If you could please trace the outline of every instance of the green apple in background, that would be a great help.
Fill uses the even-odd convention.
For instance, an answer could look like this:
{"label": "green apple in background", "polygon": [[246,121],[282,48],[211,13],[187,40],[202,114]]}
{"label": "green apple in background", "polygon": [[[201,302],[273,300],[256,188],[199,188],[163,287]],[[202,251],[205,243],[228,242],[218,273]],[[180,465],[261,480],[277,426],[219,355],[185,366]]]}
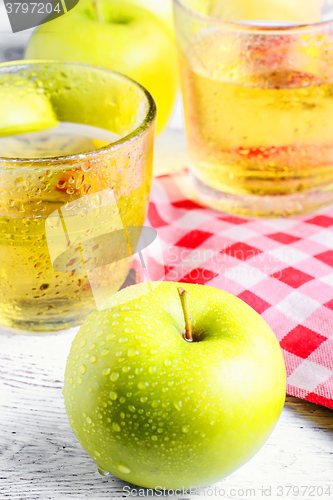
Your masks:
{"label": "green apple in background", "polygon": [[34,33],[28,45],[25,56],[29,59],[52,59],[73,61],[92,64],[114,70],[124,74],[136,80],[151,92],[156,102],[158,110],[157,130],[162,131],[169,119],[173,109],[177,92],[177,78],[178,70],[175,43],[170,34],[161,21],[148,11],[136,6],[117,0],[99,0],[95,1],[81,0],[77,6],[67,14],[38,27]]}
{"label": "green apple in background", "polygon": [[49,100],[43,93],[41,89],[37,89],[32,83],[30,84],[25,80],[20,82],[17,78],[17,81],[8,83],[0,81],[0,137],[10,136],[23,133],[40,131],[58,126],[58,122],[51,104]]}
{"label": "green apple in background", "polygon": [[[283,356],[275,336],[263,319],[251,308],[239,299],[223,291],[207,286],[163,282],[149,292],[149,284],[134,285],[117,293],[106,302],[103,310],[93,312],[81,328],[72,345],[66,366],[64,394],[67,413],[72,427],[80,443],[101,469],[139,486],[154,488],[158,486],[170,489],[206,486],[228,475],[247,461],[261,448],[276,425],[285,400],[286,377]],[[190,314],[193,343],[183,338],[185,320],[188,332],[189,318],[182,308],[178,290],[182,285],[188,293],[188,308],[183,308]]]}
{"label": "green apple in background", "polygon": [[[162,21],[173,35],[174,31],[173,10],[172,4],[172,0],[124,0],[132,4],[137,5],[150,11]],[[124,1],[120,0],[118,1]]]}

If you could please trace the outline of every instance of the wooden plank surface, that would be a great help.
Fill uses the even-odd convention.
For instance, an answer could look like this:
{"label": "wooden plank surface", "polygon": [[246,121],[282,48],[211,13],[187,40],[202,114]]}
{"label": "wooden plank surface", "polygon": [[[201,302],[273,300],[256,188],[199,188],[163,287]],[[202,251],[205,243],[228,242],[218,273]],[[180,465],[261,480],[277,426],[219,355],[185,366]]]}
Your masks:
{"label": "wooden plank surface", "polygon": [[[0,500],[110,499],[127,497],[129,485],[111,476],[103,477],[98,474],[95,464],[80,446],[71,430],[65,411],[62,394],[64,368],[69,349],[77,329],[55,334],[31,336],[9,334],[0,330]],[[333,411],[292,397],[288,397],[278,425],[266,444],[252,460],[229,477],[208,489],[174,496],[182,500],[200,498],[302,498],[309,499],[316,498],[333,499]],[[187,161],[184,136],[174,131],[169,131],[157,139],[155,174],[183,168]],[[131,496],[144,494],[146,499],[149,492],[130,486],[134,489]],[[166,496],[161,492],[160,498]]]}

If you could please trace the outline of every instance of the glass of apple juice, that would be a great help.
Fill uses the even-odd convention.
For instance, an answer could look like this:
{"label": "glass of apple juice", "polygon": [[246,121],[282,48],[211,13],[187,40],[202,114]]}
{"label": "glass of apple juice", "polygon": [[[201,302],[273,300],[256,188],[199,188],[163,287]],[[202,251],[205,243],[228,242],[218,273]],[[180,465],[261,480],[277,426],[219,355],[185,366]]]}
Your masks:
{"label": "glass of apple juice", "polygon": [[[84,253],[96,251],[99,245],[92,237],[129,226],[142,226],[146,215],[152,178],[152,164],[156,109],[152,96],[137,83],[119,74],[96,67],[80,64],[36,61],[20,61],[0,66],[0,323],[15,332],[44,332],[64,329],[81,323],[96,306],[85,264],[89,259]],[[115,256],[104,263],[104,291],[107,286],[107,295],[116,292],[124,282],[129,272],[129,261]],[[112,210],[103,202],[112,198],[113,202]],[[92,248],[81,246],[93,240]],[[73,238],[80,242],[76,247],[71,244]],[[87,209],[91,204],[91,212],[87,217]]]}
{"label": "glass of apple juice", "polygon": [[290,216],[310,212],[333,202],[333,21],[333,8],[331,0],[174,0],[174,6],[188,144],[191,163],[190,170],[196,191],[205,204],[217,209],[252,216]]}

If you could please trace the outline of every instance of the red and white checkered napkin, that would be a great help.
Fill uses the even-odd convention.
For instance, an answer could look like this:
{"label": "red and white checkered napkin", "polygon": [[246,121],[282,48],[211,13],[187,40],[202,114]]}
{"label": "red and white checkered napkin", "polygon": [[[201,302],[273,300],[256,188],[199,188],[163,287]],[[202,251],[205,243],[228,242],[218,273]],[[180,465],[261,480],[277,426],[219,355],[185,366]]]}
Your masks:
{"label": "red and white checkered napkin", "polygon": [[163,248],[166,271],[165,280],[203,284],[220,288],[237,296],[254,308],[268,323],[278,338],[283,351],[287,372],[287,393],[333,409],[333,208],[323,214],[292,219],[249,219],[218,212],[204,207],[185,195],[182,187],[186,184],[186,171],[170,176],[163,176],[154,180],[148,217],[149,223],[156,228]]}

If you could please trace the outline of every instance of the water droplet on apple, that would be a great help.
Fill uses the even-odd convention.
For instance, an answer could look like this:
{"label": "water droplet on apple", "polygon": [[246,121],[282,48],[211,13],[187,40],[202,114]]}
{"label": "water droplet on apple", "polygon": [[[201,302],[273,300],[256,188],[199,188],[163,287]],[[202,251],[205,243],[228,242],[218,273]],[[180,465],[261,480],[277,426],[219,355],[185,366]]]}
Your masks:
{"label": "water droplet on apple", "polygon": [[121,402],[119,403],[123,403],[122,404],[126,402],[126,398],[123,396],[122,396],[119,401]]}
{"label": "water droplet on apple", "polygon": [[108,334],[106,338],[107,341],[109,341],[113,340],[116,336],[115,334]]}
{"label": "water droplet on apple", "polygon": [[93,392],[93,388],[91,387],[89,387],[89,392],[92,393]]}
{"label": "water droplet on apple", "polygon": [[78,383],[80,386],[83,382],[83,380],[80,376],[78,379]]}
{"label": "water droplet on apple", "polygon": [[81,340],[79,345],[80,345],[81,348],[84,348],[87,342],[87,341],[88,340],[84,339],[82,340]]}
{"label": "water droplet on apple", "polygon": [[128,327],[127,327],[123,330],[127,333],[134,333],[134,330]]}
{"label": "water droplet on apple", "polygon": [[120,343],[124,343],[128,342],[128,338],[124,337],[120,337],[118,341]]}
{"label": "water droplet on apple", "polygon": [[189,426],[188,425],[184,425],[182,428],[182,432],[184,433],[188,433],[189,431]]}
{"label": "water droplet on apple", "polygon": [[128,474],[132,471],[125,465],[119,462],[117,464],[118,469],[121,473]]}
{"label": "water droplet on apple", "polygon": [[115,372],[113,372],[110,377],[110,380],[114,382],[118,380],[119,376],[119,374]]}
{"label": "water droplet on apple", "polygon": [[95,456],[99,457],[101,455],[99,451],[95,450],[94,452]]}
{"label": "water droplet on apple", "polygon": [[120,432],[121,430],[121,429],[118,423],[114,422],[113,421],[112,426],[115,432]]}
{"label": "water droplet on apple", "polygon": [[156,372],[156,366],[150,366],[148,370],[150,374],[154,374],[152,373]]}
{"label": "water droplet on apple", "polygon": [[94,350],[96,346],[95,342],[94,344],[93,342],[89,347],[90,350]]}
{"label": "water droplet on apple", "polygon": [[86,422],[89,424],[93,423],[92,422],[92,420],[89,416],[87,417],[86,418]]}
{"label": "water droplet on apple", "polygon": [[114,401],[117,399],[118,395],[116,392],[112,391],[111,390],[110,395],[111,400],[115,400]]}
{"label": "water droplet on apple", "polygon": [[101,353],[102,357],[106,357],[109,353],[109,350],[107,349],[103,349]]}
{"label": "water droplet on apple", "polygon": [[160,401],[158,400],[153,400],[152,404],[150,405],[154,408],[156,408],[160,405]]}
{"label": "water droplet on apple", "polygon": [[79,369],[81,374],[85,374],[86,370],[86,366],[83,364],[82,364]]}
{"label": "water droplet on apple", "polygon": [[122,369],[123,372],[125,373],[129,372],[131,368],[126,366],[123,366]]}
{"label": "water droplet on apple", "polygon": [[141,403],[145,403],[148,399],[147,397],[141,397],[140,400]]}
{"label": "water droplet on apple", "polygon": [[128,408],[130,411],[134,413],[136,410],[136,409],[133,405],[129,405]]}
{"label": "water droplet on apple", "polygon": [[129,357],[133,357],[139,354],[139,352],[133,348],[129,348],[127,352],[127,354]]}
{"label": "water droplet on apple", "polygon": [[105,476],[109,475],[109,472],[105,470],[98,466],[98,471],[100,475]]}
{"label": "water droplet on apple", "polygon": [[182,403],[181,401],[174,401],[174,403],[173,404],[176,410],[181,411]]}
{"label": "water droplet on apple", "polygon": [[140,382],[137,386],[139,390],[144,390],[149,385],[148,382]]}
{"label": "water droplet on apple", "polygon": [[109,375],[111,370],[110,368],[105,368],[103,371],[103,375]]}
{"label": "water droplet on apple", "polygon": [[97,360],[97,358],[94,354],[90,359],[91,363],[95,363]]}

